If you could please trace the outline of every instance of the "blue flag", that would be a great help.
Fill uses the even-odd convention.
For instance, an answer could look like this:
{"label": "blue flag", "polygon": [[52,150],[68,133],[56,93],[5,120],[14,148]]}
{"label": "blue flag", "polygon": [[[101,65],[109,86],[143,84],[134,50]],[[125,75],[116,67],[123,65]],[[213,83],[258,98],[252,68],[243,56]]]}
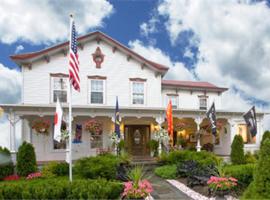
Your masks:
{"label": "blue flag", "polygon": [[117,135],[119,139],[120,137],[120,118],[119,120],[120,116],[118,102],[118,96],[116,99],[115,117],[115,132]]}

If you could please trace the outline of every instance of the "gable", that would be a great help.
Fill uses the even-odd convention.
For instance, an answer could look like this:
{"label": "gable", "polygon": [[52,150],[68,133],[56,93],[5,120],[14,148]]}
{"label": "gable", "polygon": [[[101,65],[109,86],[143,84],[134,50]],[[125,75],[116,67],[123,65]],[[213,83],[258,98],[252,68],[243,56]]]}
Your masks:
{"label": "gable", "polygon": [[[82,51],[87,43],[95,41],[97,45],[101,42],[104,42],[110,45],[112,53],[119,51],[125,54],[127,60],[133,59],[140,63],[142,68],[146,67],[150,69],[163,76],[167,72],[168,68],[164,65],[153,62],[147,59],[115,40],[101,32],[97,31],[80,37],[78,39],[78,46]],[[53,55],[61,53],[67,55],[69,44],[69,42],[65,42],[60,44],[59,44],[40,51],[22,54],[18,54],[10,56],[11,59],[20,66],[27,66],[31,68],[33,63],[39,60],[45,60],[50,63],[50,59]]]}

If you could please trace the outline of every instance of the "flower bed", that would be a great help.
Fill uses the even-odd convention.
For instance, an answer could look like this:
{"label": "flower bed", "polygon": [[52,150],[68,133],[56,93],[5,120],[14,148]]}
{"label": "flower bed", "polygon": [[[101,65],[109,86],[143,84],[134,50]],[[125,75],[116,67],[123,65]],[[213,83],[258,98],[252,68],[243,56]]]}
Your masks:
{"label": "flower bed", "polygon": [[232,177],[226,178],[228,177],[219,177],[211,176],[207,183],[210,190],[212,194],[214,194],[219,196],[223,196],[230,193],[231,192],[233,188],[237,186],[237,182],[238,180]]}
{"label": "flower bed", "polygon": [[143,181],[139,181],[138,185],[136,187],[136,184],[131,181],[127,182],[124,183],[125,189],[124,187],[124,192],[122,194],[122,198],[129,199],[133,199],[146,198],[153,190],[153,189],[150,183],[146,180],[141,180]]}

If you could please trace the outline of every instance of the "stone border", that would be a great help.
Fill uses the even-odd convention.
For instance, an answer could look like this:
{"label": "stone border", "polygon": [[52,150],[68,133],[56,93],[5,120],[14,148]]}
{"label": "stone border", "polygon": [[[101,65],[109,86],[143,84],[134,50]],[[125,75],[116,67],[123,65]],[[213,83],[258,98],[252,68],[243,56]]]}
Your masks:
{"label": "stone border", "polygon": [[211,199],[212,200],[216,198],[209,198],[202,195],[196,192],[185,185],[176,180],[165,180],[169,183],[178,189],[182,192],[186,194],[188,196],[195,200],[209,200]]}
{"label": "stone border", "polygon": [[[169,183],[175,187],[179,190],[184,193],[188,196],[195,200],[214,200],[217,198],[213,197],[209,198],[191,189],[182,183],[176,180],[165,180]],[[224,199],[229,200],[238,200],[238,199],[229,195],[224,197],[226,198]]]}

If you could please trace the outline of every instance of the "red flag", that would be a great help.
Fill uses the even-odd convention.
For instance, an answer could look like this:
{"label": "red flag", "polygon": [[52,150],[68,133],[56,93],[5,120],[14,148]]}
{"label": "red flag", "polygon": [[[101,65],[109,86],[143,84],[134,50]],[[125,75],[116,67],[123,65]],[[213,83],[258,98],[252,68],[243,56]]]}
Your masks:
{"label": "red flag", "polygon": [[173,132],[173,123],[172,108],[172,104],[170,99],[167,109],[166,114],[168,126],[168,133],[172,138]]}

